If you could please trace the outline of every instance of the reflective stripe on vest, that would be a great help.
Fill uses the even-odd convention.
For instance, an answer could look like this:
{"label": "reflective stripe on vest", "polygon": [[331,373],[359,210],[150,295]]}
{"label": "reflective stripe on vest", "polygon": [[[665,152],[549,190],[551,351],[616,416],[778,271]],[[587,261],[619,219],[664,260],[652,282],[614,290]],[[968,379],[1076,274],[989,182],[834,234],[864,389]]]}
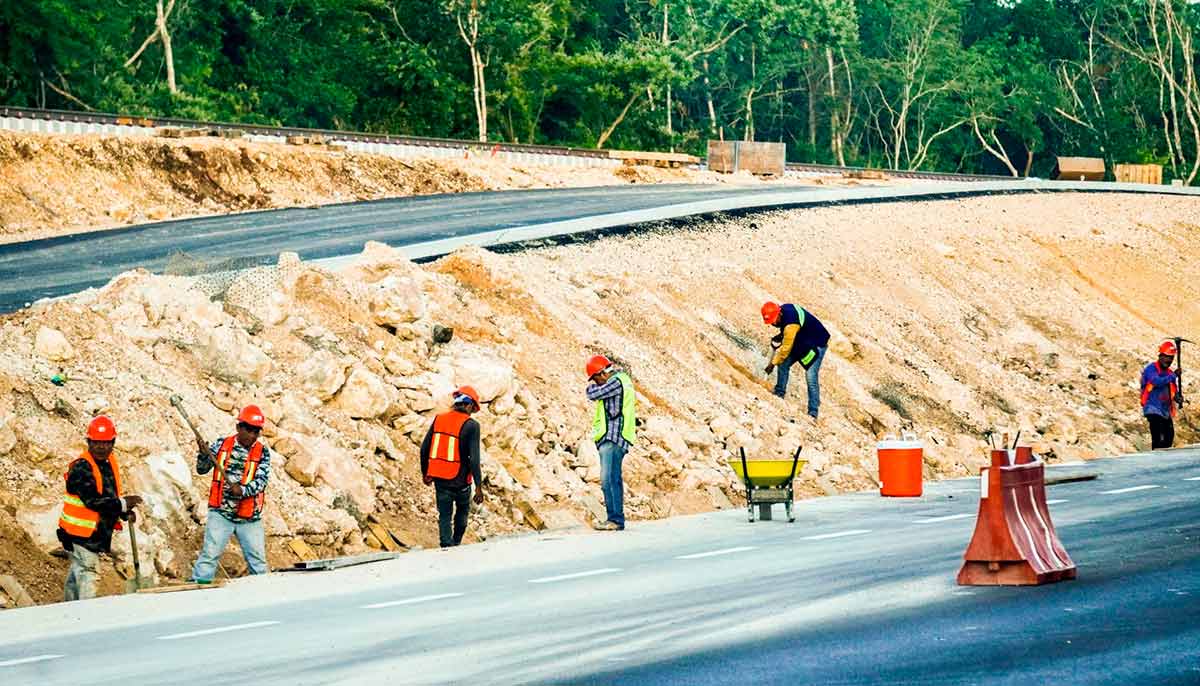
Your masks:
{"label": "reflective stripe on vest", "polygon": [[[622,388],[622,397],[621,408],[622,420],[621,435],[623,439],[631,445],[634,443],[636,426],[635,395],[630,377],[624,372],[616,372],[615,377],[620,381]],[[593,422],[593,441],[600,441],[607,434],[607,416],[603,400],[596,400]]]}
{"label": "reflective stripe on vest", "polygon": [[439,479],[453,479],[457,477],[461,468],[460,447],[460,438],[463,425],[470,418],[468,414],[453,410],[436,416],[433,424],[427,471],[426,476]]}
{"label": "reflective stripe on vest", "polygon": [[[223,505],[226,472],[236,441],[236,435],[225,438],[216,457],[208,503],[210,507],[219,508]],[[246,458],[243,467],[243,472],[240,483],[244,486],[252,482],[262,459],[263,445],[256,441]],[[236,517],[249,518],[260,513],[265,499],[265,492],[257,495],[241,499],[235,511]]]}
{"label": "reflective stripe on vest", "polygon": [[[66,492],[63,499],[63,508],[58,525],[69,535],[84,539],[91,538],[100,521],[100,514],[86,507],[81,499],[76,495]],[[98,495],[103,495],[103,482],[99,466],[89,452],[84,451],[79,459],[85,460],[91,467]],[[120,498],[121,488],[120,470],[114,456],[110,455],[109,461],[113,474],[116,496]],[[123,527],[119,521],[114,525],[114,530],[119,530]],[[64,476],[64,480],[69,479],[70,465]]]}

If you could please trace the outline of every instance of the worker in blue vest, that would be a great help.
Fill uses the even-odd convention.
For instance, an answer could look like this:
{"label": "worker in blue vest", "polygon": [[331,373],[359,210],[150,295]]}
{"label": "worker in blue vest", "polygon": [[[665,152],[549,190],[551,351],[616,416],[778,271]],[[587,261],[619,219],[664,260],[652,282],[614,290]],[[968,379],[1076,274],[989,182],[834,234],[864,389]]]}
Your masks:
{"label": "worker in blue vest", "polygon": [[777,369],[777,378],[773,393],[783,399],[786,395],[791,366],[798,362],[806,371],[808,398],[808,414],[816,420],[820,406],[819,372],[822,361],[827,351],[830,334],[815,315],[790,303],[781,305],[768,301],[760,308],[764,323],[779,328],[781,332],[772,340],[780,342],[773,357],[763,370],[768,374]]}
{"label": "worker in blue vest", "polygon": [[1140,382],[1142,411],[1149,424],[1152,450],[1172,448],[1174,440],[1174,426],[1173,422],[1179,402],[1178,375],[1172,368],[1173,361],[1178,352],[1176,344],[1172,341],[1166,341],[1159,346],[1158,359],[1144,368]]}
{"label": "worker in blue vest", "polygon": [[616,370],[608,358],[598,355],[590,358],[586,366],[589,383],[585,396],[594,403],[592,438],[596,443],[601,463],[601,487],[605,502],[607,518],[605,522],[593,524],[595,529],[605,531],[622,531],[625,527],[622,464],[624,457],[635,440],[636,419],[635,414],[635,394],[631,379],[626,372]]}

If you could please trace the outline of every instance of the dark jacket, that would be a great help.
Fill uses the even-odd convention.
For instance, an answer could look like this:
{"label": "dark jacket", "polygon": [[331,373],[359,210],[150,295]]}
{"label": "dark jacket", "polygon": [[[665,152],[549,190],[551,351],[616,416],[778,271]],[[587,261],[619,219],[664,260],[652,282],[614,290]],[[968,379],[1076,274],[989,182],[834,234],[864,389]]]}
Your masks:
{"label": "dark jacket", "polygon": [[66,550],[71,550],[74,545],[80,545],[91,551],[99,553],[109,551],[114,527],[118,520],[128,518],[123,512],[123,502],[116,496],[116,486],[111,465],[107,460],[96,460],[102,478],[103,494],[97,493],[93,471],[85,459],[77,459],[70,465],[66,482],[66,491],[80,499],[86,507],[100,514],[100,519],[96,528],[91,537],[84,539],[67,533],[60,528],[56,534]]}
{"label": "dark jacket", "polygon": [[[462,425],[458,443],[459,455],[461,462],[459,472],[454,479],[434,479],[435,486],[460,489],[470,484],[469,477],[473,477],[474,483],[478,484],[482,482],[480,459],[480,425],[473,419],[467,419]],[[422,443],[420,450],[421,474],[427,474],[433,431],[431,426]]]}
{"label": "dark jacket", "polygon": [[803,361],[811,351],[828,346],[830,334],[817,317],[810,312],[789,303],[782,305],[779,317],[775,326],[781,329],[782,337],[781,344],[771,363],[778,365],[789,359]]}

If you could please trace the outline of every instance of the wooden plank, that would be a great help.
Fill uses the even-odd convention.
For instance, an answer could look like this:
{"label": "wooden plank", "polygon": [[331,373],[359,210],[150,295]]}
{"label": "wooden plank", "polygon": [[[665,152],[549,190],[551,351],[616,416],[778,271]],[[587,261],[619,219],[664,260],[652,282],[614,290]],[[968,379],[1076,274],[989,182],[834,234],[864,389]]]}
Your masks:
{"label": "wooden plank", "polygon": [[11,599],[16,608],[35,606],[35,602],[22,585],[14,576],[8,575],[0,575],[0,587],[6,596]]}
{"label": "wooden plank", "polygon": [[738,141],[736,155],[738,171],[748,171],[756,175],[782,177],[785,171],[786,163],[786,145],[781,143],[746,141]]}
{"label": "wooden plank", "polygon": [[1045,486],[1094,480],[1098,478],[1098,472],[1091,472],[1087,473],[1071,474],[1045,476],[1044,480]]}
{"label": "wooden plank", "polygon": [[1119,182],[1137,183],[1158,185],[1162,184],[1162,165],[1152,164],[1116,164],[1114,168],[1114,177]]}
{"label": "wooden plank", "polygon": [[710,170],[720,173],[731,173],[736,171],[734,161],[735,146],[733,142],[709,140],[707,150],[707,165]]}
{"label": "wooden plank", "polygon": [[1105,173],[1105,164],[1103,159],[1099,158],[1077,157],[1058,157],[1056,178],[1062,180],[1103,181]]}
{"label": "wooden plank", "polygon": [[379,561],[392,560],[400,554],[396,552],[380,552],[340,558],[332,558],[295,563],[291,569],[302,571],[323,571],[364,564]]}
{"label": "wooden plank", "polygon": [[400,551],[400,546],[398,546],[389,531],[379,523],[368,523],[367,527],[375,537],[382,545],[384,549],[390,552],[396,552]]}
{"label": "wooden plank", "polygon": [[306,543],[303,539],[295,538],[288,542],[289,547],[302,561],[315,560],[318,556]]}
{"label": "wooden plank", "polygon": [[683,164],[698,164],[701,158],[681,153],[674,153],[642,151],[608,150],[610,158],[630,161],[651,163],[658,162],[668,163],[675,162]]}
{"label": "wooden plank", "polygon": [[203,584],[193,583],[163,586],[148,588],[142,588],[136,591],[138,593],[168,593],[181,591],[202,590],[217,588],[222,586],[223,582],[213,582],[215,583]]}

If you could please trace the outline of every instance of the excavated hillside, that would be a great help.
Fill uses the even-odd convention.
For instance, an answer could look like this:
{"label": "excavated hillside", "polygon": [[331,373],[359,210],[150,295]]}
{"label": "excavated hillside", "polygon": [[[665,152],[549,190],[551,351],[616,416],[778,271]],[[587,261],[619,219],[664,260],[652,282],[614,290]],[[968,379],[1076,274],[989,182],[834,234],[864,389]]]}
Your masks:
{"label": "excavated hillside", "polygon": [[[300,538],[322,556],[368,551],[374,518],[411,546],[435,544],[433,491],[418,478],[417,443],[454,384],[471,383],[482,393],[487,502],[474,517],[467,541],[526,531],[539,520],[549,527],[579,526],[600,504],[597,457],[585,434],[590,422],[582,364],[591,353],[607,353],[631,371],[639,392],[640,437],[625,466],[631,521],[737,506],[740,488],[724,461],[742,446],[750,456],[787,456],[801,443],[808,461],[798,483],[804,496],[875,487],[874,442],[909,429],[925,440],[927,478],[969,475],[984,462],[987,430],[1017,432],[1049,461],[1145,450],[1148,438],[1137,406],[1137,376],[1164,335],[1195,335],[1200,315],[1191,287],[1200,277],[1195,245],[1200,205],[1192,198],[1088,194],[1044,194],[798,210],[693,224],[501,255],[470,249],[421,266],[383,245],[367,245],[358,264],[334,274],[283,255],[277,267],[191,278],[127,272],[102,289],[7,316],[0,323],[0,574],[14,574],[39,603],[57,600],[66,562],[52,556],[64,465],[82,446],[82,428],[95,412],[114,417],[128,488],[148,500],[138,527],[142,565],[164,583],[185,578],[201,538],[206,478],[194,475],[194,442],[167,400],[177,392],[208,436],[230,432],[237,407],[254,400],[269,416],[265,436],[276,455],[266,514],[270,562],[285,567],[297,559],[288,544]],[[757,311],[767,298],[802,303],[829,325],[834,337],[822,374],[823,413],[816,423],[804,413],[802,376],[785,401],[772,397],[762,371],[769,334]],[[118,536],[116,568],[128,575],[128,540]],[[223,560],[227,575],[245,571],[235,545]],[[1190,409],[1180,423],[1181,442],[1196,438]],[[119,592],[121,578],[105,563],[105,591]],[[435,325],[454,329],[449,343],[432,342]],[[48,381],[57,372],[70,379],[60,387]]]}
{"label": "excavated hillside", "polygon": [[0,244],[161,220],[253,210],[302,206],[417,195],[530,188],[578,187],[640,183],[787,184],[857,185],[857,181],[836,176],[807,179],[789,178],[763,182],[748,174],[724,175],[703,171],[635,166],[611,167],[575,167],[514,164],[486,155],[467,155],[460,159],[400,159],[383,155],[346,152],[328,145],[286,145],[210,137],[175,139],[150,137],[56,136],[0,132]]}

